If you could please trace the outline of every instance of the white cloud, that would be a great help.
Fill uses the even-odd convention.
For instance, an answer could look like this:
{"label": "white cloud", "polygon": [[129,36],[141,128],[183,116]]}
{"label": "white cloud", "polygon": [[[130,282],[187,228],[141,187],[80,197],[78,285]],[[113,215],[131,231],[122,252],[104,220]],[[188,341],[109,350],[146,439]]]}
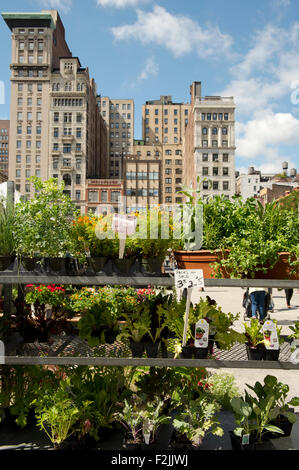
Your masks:
{"label": "white cloud", "polygon": [[123,8],[129,6],[136,6],[139,4],[143,3],[148,0],[97,0],[97,4],[100,6],[105,7],[110,7]]}
{"label": "white cloud", "polygon": [[43,7],[49,9],[53,9],[62,11],[65,13],[69,12],[71,10],[72,6],[72,0],[39,0],[39,3],[42,4]]}
{"label": "white cloud", "polygon": [[279,155],[279,145],[286,145],[290,146],[299,144],[299,120],[289,113],[273,113],[270,109],[256,114],[253,119],[245,123],[237,123],[236,128],[236,136],[237,154],[242,157],[249,158],[254,158],[259,156],[263,156],[270,160],[281,159]]}
{"label": "white cloud", "polygon": [[155,76],[158,74],[159,70],[159,66],[155,61],[154,57],[149,57],[146,61],[142,71],[141,72],[138,78],[140,80],[145,80],[149,78],[151,76]]}
{"label": "white cloud", "polygon": [[137,19],[136,23],[112,28],[112,32],[116,40],[122,40],[133,39],[138,40],[144,44],[148,44],[153,43],[165,47],[172,52],[175,58],[194,51],[201,57],[205,58],[210,56],[221,55],[229,53],[232,43],[231,35],[223,34],[218,27],[210,25],[204,28],[196,22],[186,16],[180,15],[174,15],[169,12],[165,8],[155,5],[152,12],[145,12],[137,9]]}

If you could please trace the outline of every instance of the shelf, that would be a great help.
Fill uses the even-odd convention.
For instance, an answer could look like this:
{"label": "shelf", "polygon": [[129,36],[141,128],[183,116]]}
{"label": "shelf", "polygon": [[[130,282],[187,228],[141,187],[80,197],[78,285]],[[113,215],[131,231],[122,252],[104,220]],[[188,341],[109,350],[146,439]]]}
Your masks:
{"label": "shelf", "polygon": [[[117,285],[146,286],[151,285],[171,287],[174,285],[174,277],[169,275],[159,276],[141,276],[119,275],[97,275],[69,276],[49,274],[33,274],[26,272],[14,273],[16,272],[0,272],[0,284],[52,284],[75,285]],[[299,280],[285,280],[253,279],[205,279],[205,287],[248,287],[293,288],[299,288]]]}
{"label": "shelf", "polygon": [[102,366],[109,366],[120,367],[129,366],[134,367],[139,366],[146,367],[200,367],[216,369],[223,368],[254,369],[262,369],[299,370],[299,365],[291,362],[271,361],[234,361],[206,359],[176,359],[154,358],[122,358],[88,357],[36,357],[5,356],[5,365],[79,365]]}

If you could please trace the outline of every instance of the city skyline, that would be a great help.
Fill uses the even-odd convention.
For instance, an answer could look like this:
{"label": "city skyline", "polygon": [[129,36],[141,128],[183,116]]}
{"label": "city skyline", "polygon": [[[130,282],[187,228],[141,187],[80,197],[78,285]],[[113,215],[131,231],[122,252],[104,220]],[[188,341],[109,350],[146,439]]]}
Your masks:
{"label": "city skyline", "polygon": [[[171,95],[174,102],[190,103],[189,86],[195,80],[202,81],[202,96],[210,95],[233,96],[236,103],[236,168],[242,172],[252,165],[267,172],[280,172],[282,160],[289,161],[289,168],[298,167],[297,147],[299,143],[299,109],[297,88],[299,88],[299,68],[296,50],[299,40],[298,6],[291,0],[269,0],[261,6],[255,1],[248,5],[232,0],[223,5],[217,0],[211,6],[207,1],[182,3],[177,1],[117,0],[89,0],[90,8],[83,11],[78,1],[34,0],[23,2],[12,0],[9,5],[1,5],[1,11],[39,11],[44,8],[58,9],[66,30],[66,38],[74,56],[79,56],[83,66],[88,67],[97,84],[98,93],[117,99],[133,99],[135,103],[135,123],[134,138],[142,138],[142,105],[148,100],[159,99],[160,95]],[[3,21],[0,30],[0,38],[3,49],[1,76],[6,92],[6,103],[0,106],[0,118],[9,119],[10,61],[11,57],[10,36]],[[76,33],[81,27],[85,35]]]}

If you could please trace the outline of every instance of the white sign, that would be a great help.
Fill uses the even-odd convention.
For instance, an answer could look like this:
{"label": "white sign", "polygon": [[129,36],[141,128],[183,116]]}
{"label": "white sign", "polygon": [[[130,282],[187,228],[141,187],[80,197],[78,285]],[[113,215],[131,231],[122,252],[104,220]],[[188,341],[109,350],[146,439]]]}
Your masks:
{"label": "white sign", "polygon": [[265,341],[265,345],[266,349],[271,350],[278,350],[279,348],[279,344],[276,326],[274,322],[267,320],[264,324],[262,329]]}
{"label": "white sign", "polygon": [[203,270],[199,269],[195,270],[191,270],[185,269],[187,270],[175,270],[175,287],[181,289],[187,288],[188,289],[196,287],[201,288],[199,287],[204,287],[204,281]]}
{"label": "white sign", "polygon": [[201,319],[196,323],[195,328],[195,347],[198,348],[207,348],[208,346],[209,329],[209,325],[207,321],[203,319]]}

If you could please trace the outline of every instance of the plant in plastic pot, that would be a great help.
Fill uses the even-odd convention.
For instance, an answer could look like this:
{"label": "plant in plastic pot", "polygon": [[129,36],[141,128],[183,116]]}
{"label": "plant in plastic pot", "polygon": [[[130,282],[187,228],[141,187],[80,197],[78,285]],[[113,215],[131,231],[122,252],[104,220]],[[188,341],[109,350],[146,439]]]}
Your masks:
{"label": "plant in plastic pot", "polygon": [[293,351],[297,348],[299,347],[299,319],[295,321],[294,325],[290,326],[289,329],[293,332],[287,337],[293,341],[291,345],[291,350]]}
{"label": "plant in plastic pot", "polygon": [[80,412],[74,401],[70,396],[66,389],[66,384],[61,383],[59,387],[55,392],[45,393],[34,401],[35,411],[38,427],[46,433],[56,450],[64,449],[63,443],[72,435],[77,431],[75,426],[78,420]]}
{"label": "plant in plastic pot", "polygon": [[15,211],[16,218],[14,231],[16,242],[16,251],[19,256],[32,258],[37,257],[47,259],[55,259],[55,263],[62,263],[67,253],[71,253],[76,249],[71,231],[72,221],[77,212],[73,203],[68,195],[64,194],[64,185],[59,185],[56,179],[49,179],[48,181],[42,182],[39,178],[31,177],[36,192],[32,199],[20,202],[16,204]]}
{"label": "plant in plastic pot", "polygon": [[245,335],[247,339],[246,345],[247,349],[248,359],[253,360],[260,360],[263,358],[265,346],[264,345],[264,336],[262,332],[262,326],[257,319],[252,318],[249,326],[244,322],[245,330]]}
{"label": "plant in plastic pot", "polygon": [[140,408],[140,400],[131,400],[130,402],[126,399],[124,399],[124,404],[121,410],[114,415],[116,422],[121,424],[125,431],[124,445],[125,449],[130,450],[139,450],[141,445],[144,441],[143,434],[144,410]]}
{"label": "plant in plastic pot", "polygon": [[221,436],[224,434],[223,430],[220,426],[216,413],[220,411],[220,406],[215,402],[210,401],[206,398],[201,397],[195,400],[191,400],[189,403],[185,403],[180,407],[173,420],[173,425],[175,429],[175,433],[173,439],[173,447],[180,448],[185,448],[189,450],[195,450],[199,449],[204,438],[210,433],[217,436]]}
{"label": "plant in plastic pot", "polygon": [[125,323],[120,334],[118,335],[117,339],[121,341],[124,340],[128,340],[129,342],[133,357],[142,357],[144,349],[144,345],[142,342],[142,340],[149,330],[151,322],[149,311],[141,308],[138,306],[135,311],[129,314],[123,313],[123,318],[125,319]]}
{"label": "plant in plastic pot", "polygon": [[[288,385],[278,381],[277,377],[268,374],[264,379],[264,384],[257,382],[252,386],[246,384],[248,388],[254,392],[260,401],[266,399],[267,396],[274,396],[273,409],[279,410],[277,414],[270,423],[271,424],[281,429],[284,436],[289,436],[291,432],[293,424],[296,422],[297,418],[294,412],[293,406],[299,406],[299,397],[293,397],[291,400],[287,401],[287,397],[289,393],[289,387]],[[281,435],[269,430],[264,436],[275,439],[281,436]]]}

